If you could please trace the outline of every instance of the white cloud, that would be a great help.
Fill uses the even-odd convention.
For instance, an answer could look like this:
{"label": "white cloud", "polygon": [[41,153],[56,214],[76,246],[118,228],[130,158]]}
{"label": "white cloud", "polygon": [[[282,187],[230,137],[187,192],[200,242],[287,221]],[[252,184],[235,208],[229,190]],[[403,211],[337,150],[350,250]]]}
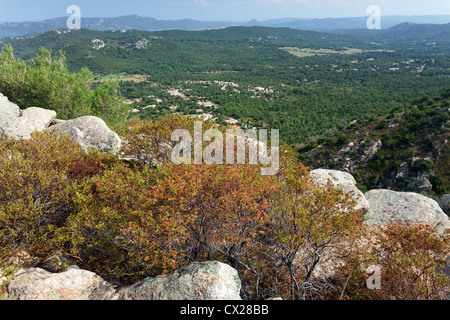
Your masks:
{"label": "white cloud", "polygon": [[[235,4],[246,4],[269,5],[277,5],[302,4],[319,5],[323,6],[340,5],[346,5],[353,4],[348,0],[236,0],[232,2]],[[355,1],[360,1],[358,0],[352,0]]]}
{"label": "white cloud", "polygon": [[210,6],[209,2],[206,0],[194,0],[194,2],[196,5],[205,6],[205,7]]}
{"label": "white cloud", "polygon": [[307,3],[312,2],[309,0],[256,0],[254,1],[260,4],[283,4],[300,3]]}

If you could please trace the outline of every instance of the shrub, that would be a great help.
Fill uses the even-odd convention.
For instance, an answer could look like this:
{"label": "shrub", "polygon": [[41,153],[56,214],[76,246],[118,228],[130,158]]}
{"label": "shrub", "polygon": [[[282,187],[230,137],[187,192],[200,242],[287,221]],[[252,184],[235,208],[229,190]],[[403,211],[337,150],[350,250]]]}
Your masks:
{"label": "shrub", "polygon": [[95,151],[86,154],[79,145],[73,143],[67,137],[49,133],[41,133],[33,135],[29,141],[17,141],[0,138],[0,261],[9,257],[19,250],[25,250],[39,257],[43,257],[51,251],[59,247],[54,237],[54,231],[64,225],[73,208],[71,187],[74,181],[90,177],[99,173],[106,169],[114,160]]}
{"label": "shrub", "polygon": [[438,173],[439,174],[434,175],[430,177],[430,183],[431,181],[433,187],[433,191],[440,195],[442,195],[448,192],[449,189],[450,191],[450,187],[446,180]]}
{"label": "shrub", "polygon": [[295,299],[319,299],[330,289],[329,284],[324,278],[317,274],[317,270],[322,268],[332,259],[337,263],[352,252],[353,244],[362,220],[361,216],[353,210],[355,203],[344,193],[330,186],[318,187],[312,183],[304,168],[297,167],[294,174],[287,176],[282,190],[273,200],[265,247],[265,256],[269,257],[274,278],[272,291],[286,298]]}
{"label": "shrub", "polygon": [[[442,269],[446,264],[445,260],[449,252],[450,246],[450,233],[440,234],[437,229],[424,225],[392,224],[384,228],[371,232],[372,244],[369,250],[363,248],[341,272],[341,284],[345,282],[341,297],[348,299],[393,300],[430,300],[443,299],[443,289],[448,285],[450,280],[444,274]],[[368,276],[365,270],[369,265],[376,265],[380,267],[381,273],[381,282],[380,289],[368,289],[366,283]]]}
{"label": "shrub", "polygon": [[0,91],[12,101],[17,103],[21,108],[38,107],[55,110],[61,119],[69,119],[89,115],[97,116],[105,120],[109,125],[119,126],[128,118],[129,110],[123,99],[118,93],[118,81],[110,81],[104,82],[94,88],[94,75],[87,68],[83,68],[79,73],[70,73],[67,68],[64,54],[60,52],[58,56],[52,56],[51,52],[43,48],[37,57],[25,63],[15,58],[12,46],[4,45],[0,55]]}
{"label": "shrub", "polygon": [[[131,169],[124,164],[116,166],[104,174],[78,184],[75,189],[74,204],[76,209],[69,219],[66,227],[61,234],[70,246],[71,253],[83,258],[87,268],[114,280],[127,281],[139,279],[145,276],[163,274],[174,270],[176,266],[180,265],[181,254],[178,244],[183,241],[186,225],[192,219],[178,211],[180,198],[182,194],[176,181],[165,180],[163,184],[158,184],[158,175],[149,168],[145,166],[142,171]],[[176,178],[182,177],[178,174]]]}
{"label": "shrub", "polygon": [[336,142],[336,146],[339,147],[340,147],[347,145],[349,143],[349,139],[348,137],[344,135],[340,135],[337,140]]}

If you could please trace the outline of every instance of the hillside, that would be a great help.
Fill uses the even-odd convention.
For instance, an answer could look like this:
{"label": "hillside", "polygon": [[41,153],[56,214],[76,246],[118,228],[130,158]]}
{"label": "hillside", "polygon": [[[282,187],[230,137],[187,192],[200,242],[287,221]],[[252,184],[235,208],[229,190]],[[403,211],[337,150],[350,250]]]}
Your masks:
{"label": "hillside", "polygon": [[416,101],[410,106],[399,112],[365,121],[355,122],[339,132],[333,132],[318,139],[299,149],[301,162],[314,168],[327,168],[346,171],[354,175],[362,189],[384,188],[400,191],[412,191],[438,197],[450,191],[450,88],[442,94],[436,98],[425,97]]}
{"label": "hillside", "polygon": [[341,34],[353,35],[356,38],[362,40],[369,40],[380,44],[395,43],[400,46],[419,47],[427,48],[428,47],[438,47],[445,48],[450,45],[450,23],[440,25],[438,24],[416,24],[408,22],[405,22],[394,26],[386,30],[369,30],[365,29],[357,30],[346,30],[336,31],[336,33]]}

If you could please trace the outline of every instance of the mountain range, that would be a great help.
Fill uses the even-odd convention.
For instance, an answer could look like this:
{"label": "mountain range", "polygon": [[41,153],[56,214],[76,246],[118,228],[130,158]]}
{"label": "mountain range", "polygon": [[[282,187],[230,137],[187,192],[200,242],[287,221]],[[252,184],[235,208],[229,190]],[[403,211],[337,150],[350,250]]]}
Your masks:
{"label": "mountain range", "polygon": [[[82,18],[81,23],[81,27],[87,29],[103,31],[122,30],[133,30],[154,31],[180,29],[181,30],[200,30],[222,28],[233,26],[251,26],[284,27],[304,30],[328,32],[337,30],[348,29],[362,29],[367,28],[366,24],[368,17],[329,18],[321,19],[307,19],[291,18],[277,19],[262,21],[253,20],[246,22],[208,21],[199,21],[190,19],[172,20],[159,20],[154,18],[137,15],[130,15],[121,17],[105,18]],[[36,22],[29,21],[23,22],[7,22],[0,25],[0,35],[20,35],[48,31],[54,29],[59,29],[66,28],[67,17],[62,17]],[[381,29],[387,29],[393,26],[406,22],[410,23],[423,24],[429,23],[438,24],[450,23],[450,15],[437,15],[435,16],[382,16],[381,21]]]}

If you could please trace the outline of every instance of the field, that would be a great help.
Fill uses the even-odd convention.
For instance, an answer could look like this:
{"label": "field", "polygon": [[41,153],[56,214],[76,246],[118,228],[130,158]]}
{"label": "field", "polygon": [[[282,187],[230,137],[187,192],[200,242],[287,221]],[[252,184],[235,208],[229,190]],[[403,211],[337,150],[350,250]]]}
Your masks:
{"label": "field", "polygon": [[341,50],[335,50],[323,48],[321,49],[304,48],[292,47],[282,47],[279,49],[284,50],[293,55],[300,58],[314,56],[319,56],[331,54],[355,54],[357,53],[368,52],[361,49],[353,48],[344,48]]}
{"label": "field", "polygon": [[327,48],[315,49],[310,48],[288,47],[281,47],[278,49],[283,50],[288,52],[288,53],[300,58],[315,56],[321,56],[333,54],[347,54],[347,55],[364,53],[377,52],[385,52],[392,53],[396,50],[372,50],[353,48],[349,48],[345,47],[340,50],[336,50]]}

